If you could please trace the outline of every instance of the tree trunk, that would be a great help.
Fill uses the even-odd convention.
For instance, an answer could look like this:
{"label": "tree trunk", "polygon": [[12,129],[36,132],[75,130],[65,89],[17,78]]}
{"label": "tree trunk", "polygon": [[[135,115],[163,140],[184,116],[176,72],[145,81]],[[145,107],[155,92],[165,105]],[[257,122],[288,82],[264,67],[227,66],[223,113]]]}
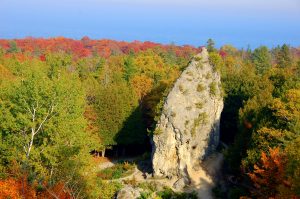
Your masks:
{"label": "tree trunk", "polygon": [[104,148],[101,152],[101,156],[104,157],[105,157],[105,150]]}

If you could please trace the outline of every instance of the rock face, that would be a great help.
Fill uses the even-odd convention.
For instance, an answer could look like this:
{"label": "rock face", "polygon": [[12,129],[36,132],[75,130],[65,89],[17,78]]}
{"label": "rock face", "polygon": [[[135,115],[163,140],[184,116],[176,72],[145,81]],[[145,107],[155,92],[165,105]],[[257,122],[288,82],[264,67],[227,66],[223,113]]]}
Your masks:
{"label": "rock face", "polygon": [[176,177],[180,181],[176,185],[184,183],[189,184],[190,173],[198,168],[201,160],[207,155],[214,151],[218,144],[219,140],[219,133],[220,117],[223,106],[223,101],[221,87],[220,77],[219,73],[215,71],[214,67],[209,64],[208,53],[204,47],[201,53],[195,56],[186,69],[182,73],[174,85],[171,91],[165,100],[161,117],[157,124],[153,137],[153,145],[152,160],[154,175],[159,176],[164,176],[170,178]]}

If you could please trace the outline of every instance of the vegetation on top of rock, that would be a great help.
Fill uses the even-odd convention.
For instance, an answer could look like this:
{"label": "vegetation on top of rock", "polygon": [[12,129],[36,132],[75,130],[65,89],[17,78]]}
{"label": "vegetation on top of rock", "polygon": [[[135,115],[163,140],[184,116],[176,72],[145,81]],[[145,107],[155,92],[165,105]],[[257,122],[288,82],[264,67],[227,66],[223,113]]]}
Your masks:
{"label": "vegetation on top of rock", "polygon": [[204,83],[199,83],[197,86],[197,91],[200,92],[204,91],[205,89],[204,85],[202,84]]}
{"label": "vegetation on top of rock", "polygon": [[209,88],[209,92],[212,96],[216,96],[217,94],[217,86],[218,88],[216,81],[215,83],[214,81],[210,83]]}

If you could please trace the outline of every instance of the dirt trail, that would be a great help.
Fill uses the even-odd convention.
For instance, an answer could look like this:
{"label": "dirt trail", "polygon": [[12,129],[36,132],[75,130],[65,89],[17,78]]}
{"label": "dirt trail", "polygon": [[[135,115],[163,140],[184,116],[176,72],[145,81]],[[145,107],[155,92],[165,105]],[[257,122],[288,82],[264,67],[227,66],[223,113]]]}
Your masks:
{"label": "dirt trail", "polygon": [[196,190],[198,195],[198,198],[209,199],[213,199],[212,192],[213,186],[214,188],[214,183],[213,179],[217,174],[222,164],[223,159],[223,155],[219,153],[216,153],[209,157],[202,163],[202,167],[200,167],[198,171],[196,171],[192,169],[188,169],[189,174],[192,182],[192,186],[188,188],[191,189]]}

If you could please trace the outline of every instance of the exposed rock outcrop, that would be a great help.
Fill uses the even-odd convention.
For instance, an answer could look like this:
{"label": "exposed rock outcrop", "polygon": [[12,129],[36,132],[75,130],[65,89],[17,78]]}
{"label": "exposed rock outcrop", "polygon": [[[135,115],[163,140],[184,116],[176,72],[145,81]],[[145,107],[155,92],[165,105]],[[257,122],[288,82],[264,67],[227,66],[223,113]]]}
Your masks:
{"label": "exposed rock outcrop", "polygon": [[154,175],[159,176],[165,176],[169,178],[177,177],[178,181],[173,187],[182,186],[188,184],[190,180],[190,174],[201,167],[199,164],[204,157],[214,151],[218,144],[219,140],[219,133],[220,117],[223,106],[223,101],[220,77],[219,73],[209,63],[208,51],[204,47],[201,53],[195,56],[188,66],[177,80],[165,101],[160,119],[157,124],[153,137],[153,149],[152,160]]}

